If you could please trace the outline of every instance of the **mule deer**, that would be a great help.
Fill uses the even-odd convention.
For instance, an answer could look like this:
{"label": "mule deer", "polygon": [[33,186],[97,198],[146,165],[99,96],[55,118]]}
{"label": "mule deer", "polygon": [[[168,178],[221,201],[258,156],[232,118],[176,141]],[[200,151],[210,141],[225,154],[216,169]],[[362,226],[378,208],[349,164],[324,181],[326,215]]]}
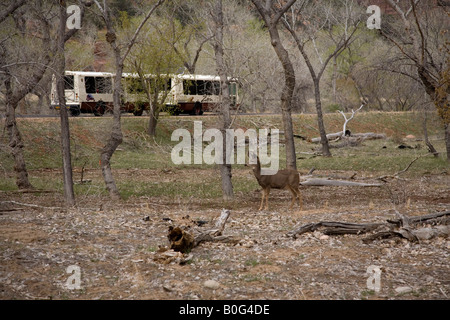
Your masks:
{"label": "mule deer", "polygon": [[271,188],[278,189],[289,189],[292,194],[292,199],[290,209],[292,209],[296,199],[298,199],[300,210],[302,210],[302,199],[301,194],[299,188],[299,173],[295,170],[292,169],[278,170],[278,172],[272,175],[261,175],[261,166],[258,156],[257,159],[257,164],[250,165],[257,180],[259,184],[263,188],[262,195],[261,204],[259,210],[260,212],[262,209],[265,201],[265,210],[268,210],[268,201],[270,190]]}

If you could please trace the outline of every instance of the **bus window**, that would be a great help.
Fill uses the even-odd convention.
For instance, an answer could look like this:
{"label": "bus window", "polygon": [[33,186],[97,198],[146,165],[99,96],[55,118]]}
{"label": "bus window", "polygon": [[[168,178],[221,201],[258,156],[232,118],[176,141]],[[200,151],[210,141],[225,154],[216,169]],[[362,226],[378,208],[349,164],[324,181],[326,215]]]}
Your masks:
{"label": "bus window", "polygon": [[209,95],[220,95],[220,81],[208,81],[206,84],[206,94]]}
{"label": "bus window", "polygon": [[74,76],[72,75],[68,75],[64,76],[64,89],[67,90],[73,90],[74,88]]}
{"label": "bus window", "polygon": [[192,80],[183,80],[183,90],[185,95],[196,95],[197,93],[196,81]]}
{"label": "bus window", "polygon": [[140,79],[138,78],[128,78],[126,79],[127,87],[127,92],[130,94],[136,94],[143,93],[145,92]]}
{"label": "bus window", "polygon": [[96,93],[100,93],[104,94],[107,93],[111,93],[112,85],[112,83],[111,78],[107,77],[96,77],[95,79],[96,89]]}
{"label": "bus window", "polygon": [[171,89],[171,78],[151,78],[147,80],[150,84],[150,89],[151,87],[152,92],[163,92],[170,91]]}
{"label": "bus window", "polygon": [[95,79],[96,78],[88,76],[90,77],[85,77],[85,85],[86,93],[88,94],[92,94],[96,93],[95,86]]}
{"label": "bus window", "polygon": [[89,94],[100,94],[111,93],[112,87],[112,81],[110,77],[94,77],[88,76],[86,77],[85,78],[85,83],[86,93]]}

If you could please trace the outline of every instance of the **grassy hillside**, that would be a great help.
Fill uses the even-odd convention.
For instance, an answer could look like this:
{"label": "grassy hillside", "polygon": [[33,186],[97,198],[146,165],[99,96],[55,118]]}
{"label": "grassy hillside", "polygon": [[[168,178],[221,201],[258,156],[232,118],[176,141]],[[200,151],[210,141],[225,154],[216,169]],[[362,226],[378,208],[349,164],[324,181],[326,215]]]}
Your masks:
{"label": "grassy hillside", "polygon": [[[112,158],[112,166],[116,173],[116,180],[124,196],[165,195],[176,197],[220,197],[221,193],[219,174],[216,167],[209,165],[175,165],[171,160],[170,151],[178,142],[171,141],[171,134],[175,129],[184,128],[192,133],[194,120],[203,120],[203,130],[217,126],[217,118],[213,116],[203,117],[192,117],[188,116],[172,117],[163,116],[159,123],[156,138],[150,138],[146,133],[148,117],[124,117],[122,121],[124,137],[124,141]],[[363,175],[376,176],[401,170],[417,156],[428,154],[422,139],[422,124],[420,115],[412,113],[386,113],[371,112],[357,114],[356,118],[349,123],[349,129],[353,132],[370,132],[385,133],[389,139],[368,141],[357,147],[332,149],[333,158],[316,157],[312,153],[318,146],[296,138],[297,163],[300,172],[304,173],[313,167],[317,170],[333,170],[356,171]],[[59,135],[59,118],[34,119],[18,119],[18,125],[22,133],[25,144],[25,154],[31,182],[38,188],[62,190],[62,183],[60,177],[61,161]],[[93,180],[89,183],[75,186],[78,194],[104,194],[104,188],[99,165],[99,153],[108,136],[109,126],[113,120],[109,117],[95,118],[81,118],[70,118],[72,145],[72,157],[74,169],[74,180],[88,179]],[[244,116],[237,117],[234,123],[235,128],[282,128],[280,116]],[[448,165],[442,156],[437,159],[430,157],[420,158],[406,174],[419,175],[426,173],[439,173],[448,169]],[[12,157],[2,150],[0,154],[1,169],[0,190],[15,190],[14,166]],[[312,115],[293,115],[295,133],[310,138],[318,136],[316,117]],[[246,192],[258,188],[248,169],[241,165],[235,165],[233,178],[236,192]],[[445,151],[442,126],[436,116],[432,114],[429,121],[429,134],[435,146],[441,154]],[[340,114],[327,114],[324,119],[328,133],[340,131],[343,122]],[[284,150],[282,145],[280,151],[280,166],[285,167]],[[397,149],[400,143],[408,143],[414,149]],[[7,135],[4,130],[0,142],[7,145]],[[406,141],[402,140],[409,134],[415,135],[417,139]]]}

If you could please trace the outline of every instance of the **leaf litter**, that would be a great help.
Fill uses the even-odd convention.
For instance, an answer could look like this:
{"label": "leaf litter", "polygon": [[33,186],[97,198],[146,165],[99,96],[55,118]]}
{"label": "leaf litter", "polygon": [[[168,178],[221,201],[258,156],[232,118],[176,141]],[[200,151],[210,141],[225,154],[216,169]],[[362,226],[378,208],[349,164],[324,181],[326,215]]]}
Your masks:
{"label": "leaf litter", "polygon": [[[295,239],[286,236],[287,232],[302,224],[321,221],[364,222],[382,222],[392,218],[393,203],[404,214],[410,216],[449,210],[448,176],[434,178],[435,185],[425,183],[423,179],[411,179],[402,192],[410,199],[393,199],[392,192],[382,189],[353,189],[349,187],[302,187],[305,209],[302,213],[287,211],[290,195],[283,191],[271,193],[270,210],[258,212],[260,191],[238,195],[223,233],[240,239],[237,243],[203,242],[186,254],[173,252],[173,259],[158,259],[161,248],[168,245],[167,233],[169,226],[182,226],[188,230],[212,228],[224,204],[216,199],[199,199],[177,200],[161,197],[144,197],[115,202],[99,196],[83,197],[78,208],[64,208],[59,195],[2,193],[1,207],[12,211],[2,211],[0,218],[0,299],[312,299],[448,299],[450,294],[450,239],[439,237],[414,243],[401,239],[384,239],[365,244],[361,235],[326,236],[317,231],[301,235]],[[381,290],[376,292],[367,287],[368,267],[374,265],[381,267]],[[69,289],[67,268],[74,265],[80,268],[80,289]],[[16,203],[34,204],[38,207],[21,206]]]}

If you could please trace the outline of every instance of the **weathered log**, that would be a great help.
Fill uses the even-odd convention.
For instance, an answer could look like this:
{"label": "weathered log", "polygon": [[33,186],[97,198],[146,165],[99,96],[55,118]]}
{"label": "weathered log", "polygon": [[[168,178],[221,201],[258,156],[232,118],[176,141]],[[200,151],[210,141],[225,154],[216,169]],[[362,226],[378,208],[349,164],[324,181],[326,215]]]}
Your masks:
{"label": "weathered log", "polygon": [[439,212],[431,214],[413,217],[405,217],[404,214],[400,219],[392,220],[388,219],[387,222],[394,224],[400,227],[404,226],[405,221],[404,223],[405,218],[407,218],[408,224],[408,225],[417,224],[425,222],[430,223],[444,222],[448,221],[449,218],[450,220],[450,211],[442,211],[444,212]]}
{"label": "weathered log", "polygon": [[170,244],[170,249],[173,249],[175,251],[185,253],[189,252],[193,248],[195,243],[194,238],[190,233],[178,227],[173,228],[175,227],[170,226],[169,229],[168,237]]}
{"label": "weathered log", "polygon": [[[365,140],[367,140],[386,139],[386,135],[385,134],[381,134],[370,132],[366,132],[368,133],[352,133],[350,137],[348,138],[359,138],[361,142]],[[327,139],[332,140],[340,138],[344,138],[344,133],[345,132],[341,131],[339,132],[327,134]],[[311,139],[310,142],[315,143],[320,143],[321,139],[320,137],[316,137]]]}
{"label": "weathered log", "polygon": [[[450,211],[441,212],[415,217],[408,217],[396,211],[396,215],[400,217],[398,220],[389,220],[385,223],[359,223],[331,222],[323,221],[316,223],[309,223],[296,228],[286,234],[286,236],[296,238],[297,236],[307,232],[313,232],[323,227],[322,233],[329,235],[356,234],[362,234],[383,229],[385,229],[372,235],[366,237],[362,242],[367,243],[379,239],[383,239],[395,237],[403,238],[413,242],[430,239],[438,236],[442,236],[446,237],[450,235],[450,226],[446,224],[450,222]],[[425,222],[430,223],[440,222],[445,224],[432,227],[413,229],[412,225]],[[393,225],[400,227],[398,230],[393,230]]]}
{"label": "weathered log", "polygon": [[287,233],[286,235],[294,238],[298,235],[308,232],[313,232],[320,228],[324,227],[326,228],[323,233],[328,235],[343,234],[360,234],[375,230],[379,227],[384,225],[384,223],[368,223],[362,224],[356,223],[334,222],[328,222],[324,221],[326,222],[310,223],[302,226]]}
{"label": "weathered log", "polygon": [[363,187],[381,187],[382,185],[383,184],[375,183],[364,183],[352,181],[338,180],[332,180],[325,178],[308,178],[307,180],[303,181],[300,182],[301,185],[310,186],[342,186]]}
{"label": "weathered log", "polygon": [[447,237],[450,235],[450,226],[446,225],[442,225],[440,226],[423,228],[415,229],[415,230],[408,228],[402,228],[398,231],[392,231],[394,230],[379,232],[363,239],[363,243],[368,243],[379,239],[383,239],[395,237],[403,238],[413,242],[417,242],[421,240],[429,240],[436,237],[440,236]]}
{"label": "weathered log", "polygon": [[179,227],[174,227],[170,226],[169,229],[168,237],[170,245],[170,249],[178,252],[187,253],[202,242],[207,241],[211,241],[213,242],[218,241],[228,243],[235,243],[240,241],[234,237],[230,236],[223,236],[222,233],[225,227],[227,221],[230,214],[230,210],[223,209],[221,214],[217,220],[214,227],[216,228],[204,231],[193,230],[192,233]]}
{"label": "weathered log", "polygon": [[404,238],[402,234],[391,230],[389,231],[385,231],[379,232],[373,235],[368,236],[361,241],[366,244],[376,240],[383,239],[387,239],[391,238],[396,237]]}

